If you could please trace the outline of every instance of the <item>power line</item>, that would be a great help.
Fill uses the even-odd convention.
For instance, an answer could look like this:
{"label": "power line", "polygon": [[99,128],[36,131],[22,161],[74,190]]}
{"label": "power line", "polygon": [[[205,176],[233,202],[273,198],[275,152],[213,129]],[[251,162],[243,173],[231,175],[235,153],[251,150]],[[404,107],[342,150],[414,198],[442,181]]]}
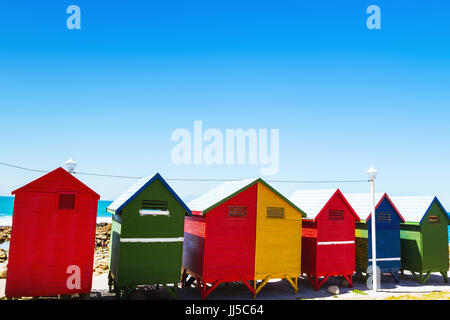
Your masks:
{"label": "power line", "polygon": [[27,168],[19,166],[13,165],[6,163],[0,162],[0,166],[1,165],[13,168],[21,169],[23,170],[35,172],[48,173],[49,171],[34,169]]}
{"label": "power line", "polygon": [[[267,182],[276,183],[314,183],[365,183],[371,181],[366,179],[367,180],[266,180]],[[200,182],[216,182],[237,181],[244,179],[206,179],[184,178],[168,178],[164,180],[173,181]],[[137,180],[143,177],[132,176],[118,175],[104,174],[94,173],[78,172],[74,172],[74,174],[92,176],[114,178],[128,179],[132,179]],[[8,163],[0,162],[0,165],[22,170],[34,172],[46,173],[51,172],[44,170],[27,168],[22,166],[14,165]]]}

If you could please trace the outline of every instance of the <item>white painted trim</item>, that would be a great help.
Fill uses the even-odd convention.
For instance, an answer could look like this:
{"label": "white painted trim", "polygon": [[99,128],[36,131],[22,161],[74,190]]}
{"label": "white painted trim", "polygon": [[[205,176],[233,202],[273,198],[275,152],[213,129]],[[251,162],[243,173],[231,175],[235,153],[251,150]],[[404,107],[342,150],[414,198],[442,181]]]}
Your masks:
{"label": "white painted trim", "polygon": [[145,209],[141,209],[140,211],[139,209],[139,214],[142,216],[148,215],[153,216],[168,216],[170,215],[169,211],[165,210],[157,210]]}
{"label": "white painted trim", "polygon": [[[400,257],[392,258],[378,258],[377,256],[376,261],[400,261],[401,259]],[[369,261],[372,261],[372,259],[369,259]]]}
{"label": "white painted trim", "polygon": [[334,245],[349,244],[353,244],[356,242],[354,241],[326,241],[324,242],[319,242],[316,244],[321,245]]}
{"label": "white painted trim", "polygon": [[182,242],[184,241],[184,237],[180,237],[178,238],[120,238],[120,242],[142,242],[146,243],[157,242]]}

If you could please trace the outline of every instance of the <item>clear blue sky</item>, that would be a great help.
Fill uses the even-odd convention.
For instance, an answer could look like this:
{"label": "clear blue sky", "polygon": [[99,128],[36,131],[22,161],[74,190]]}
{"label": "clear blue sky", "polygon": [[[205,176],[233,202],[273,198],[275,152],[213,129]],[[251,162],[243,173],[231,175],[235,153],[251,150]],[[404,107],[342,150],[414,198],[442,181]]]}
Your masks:
{"label": "clear blue sky", "polygon": [[[242,178],[258,176],[261,166],[249,165],[173,165],[169,154],[175,143],[170,140],[171,133],[178,128],[192,129],[194,120],[202,120],[204,128],[280,129],[280,171],[266,179],[364,179],[366,170],[372,163],[380,172],[376,189],[394,195],[438,195],[445,206],[450,209],[450,129],[450,3],[446,1],[233,1],[72,1],[8,1],[0,4],[0,161],[51,171],[72,156],[79,164],[78,171],[138,176],[160,174],[170,178]],[[134,181],[128,180],[80,177],[105,199],[113,199]],[[5,195],[40,175],[0,166],[0,194]],[[318,185],[273,184],[288,196],[295,188],[341,187],[343,191],[368,192],[368,184]],[[173,182],[173,187],[187,201],[216,184]],[[67,30],[66,25],[66,9],[71,3],[81,7],[82,30]],[[382,30],[368,30],[366,8],[373,3],[381,7]]]}

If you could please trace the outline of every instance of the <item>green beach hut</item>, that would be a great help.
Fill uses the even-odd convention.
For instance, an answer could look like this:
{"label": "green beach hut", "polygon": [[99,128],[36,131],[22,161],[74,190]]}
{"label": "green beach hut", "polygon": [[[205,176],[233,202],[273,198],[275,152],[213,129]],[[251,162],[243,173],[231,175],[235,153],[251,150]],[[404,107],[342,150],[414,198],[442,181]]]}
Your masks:
{"label": "green beach hut", "polygon": [[449,268],[448,251],[448,226],[450,219],[447,212],[436,197],[419,197],[406,196],[402,197],[391,197],[391,199],[404,218],[406,223],[401,224],[401,269],[410,271],[418,281],[422,284],[426,282],[432,272],[440,272],[443,276],[446,283],[448,282],[447,272]]}
{"label": "green beach hut", "polygon": [[155,176],[141,179],[134,184],[106,208],[107,212],[112,213],[111,240],[109,262],[110,270],[108,280],[110,292],[115,292],[118,297],[126,298],[140,285],[163,285],[173,297],[177,298],[177,290],[181,275],[182,254],[183,248],[185,215],[191,215],[191,211],[177,195],[161,176],[158,172]]}

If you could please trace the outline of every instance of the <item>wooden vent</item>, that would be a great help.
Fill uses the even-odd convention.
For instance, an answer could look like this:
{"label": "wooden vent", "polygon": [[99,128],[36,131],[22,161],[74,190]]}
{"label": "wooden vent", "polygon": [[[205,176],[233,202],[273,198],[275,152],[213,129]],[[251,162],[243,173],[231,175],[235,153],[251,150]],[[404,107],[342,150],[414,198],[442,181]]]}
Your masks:
{"label": "wooden vent", "polygon": [[438,215],[430,215],[428,219],[429,223],[435,224],[439,224],[440,222],[440,216]]}
{"label": "wooden vent", "polygon": [[248,207],[244,206],[229,206],[228,209],[228,216],[231,217],[246,217],[247,215],[247,211]]}
{"label": "wooden vent", "polygon": [[389,212],[379,212],[375,214],[377,215],[376,216],[377,222],[382,222],[387,223],[391,222],[391,213]]}
{"label": "wooden vent", "polygon": [[267,217],[270,218],[279,218],[283,219],[284,217],[284,207],[267,207]]}
{"label": "wooden vent", "polygon": [[59,195],[58,210],[74,210],[75,208],[75,195],[73,194],[61,194]]}
{"label": "wooden vent", "polygon": [[330,211],[329,209],[329,219],[332,220],[344,220],[344,210],[331,209]]}
{"label": "wooden vent", "polygon": [[142,205],[142,209],[147,210],[154,210],[167,211],[168,209],[168,201],[154,200],[143,200]]}

